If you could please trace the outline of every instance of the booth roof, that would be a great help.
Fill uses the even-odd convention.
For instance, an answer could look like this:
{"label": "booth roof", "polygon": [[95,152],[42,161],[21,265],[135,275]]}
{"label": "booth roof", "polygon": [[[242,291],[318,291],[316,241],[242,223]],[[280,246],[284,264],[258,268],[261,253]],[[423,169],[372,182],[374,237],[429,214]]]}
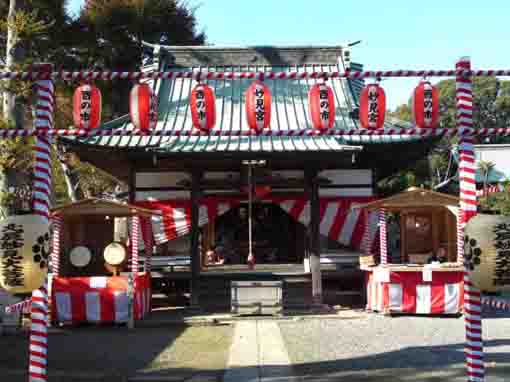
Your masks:
{"label": "booth roof", "polygon": [[[169,71],[323,71],[327,72],[343,70],[342,47],[254,47],[250,48],[184,47],[165,47],[155,46],[154,61],[141,69],[149,72],[154,70]],[[135,149],[158,153],[199,152],[260,152],[335,151],[350,150],[355,146],[370,144],[416,141],[424,139],[417,136],[356,136],[334,137],[214,137],[204,136],[182,137],[158,137],[149,135],[145,137],[119,137],[61,138],[66,143],[122,149]],[[272,92],[272,111],[270,128],[276,131],[313,128],[308,113],[308,90],[319,80],[265,80]],[[197,81],[189,79],[149,80],[158,97],[158,122],[156,130],[187,131],[193,129],[189,104],[190,94]],[[252,80],[205,80],[215,91],[217,119],[215,129],[228,132],[248,130],[245,111],[245,92]],[[332,79],[327,82],[333,89],[336,107],[335,129],[359,129],[359,120],[352,118],[352,111],[358,107],[358,97],[364,84],[362,80]],[[128,115],[101,125],[100,129],[134,130]],[[388,118],[384,128],[413,127],[410,123]],[[352,70],[362,70],[362,65],[351,63]]]}
{"label": "booth roof", "polygon": [[392,196],[369,203],[355,206],[354,208],[366,208],[370,210],[379,209],[385,209],[393,211],[403,210],[409,208],[422,208],[445,207],[451,206],[454,207],[459,207],[460,200],[458,197],[425,189],[418,187],[411,187],[404,191]]}
{"label": "booth roof", "polygon": [[147,217],[158,214],[160,212],[112,200],[95,198],[90,198],[59,206],[51,210],[52,215],[69,216],[87,216],[94,215],[118,217],[123,217],[138,216]]}

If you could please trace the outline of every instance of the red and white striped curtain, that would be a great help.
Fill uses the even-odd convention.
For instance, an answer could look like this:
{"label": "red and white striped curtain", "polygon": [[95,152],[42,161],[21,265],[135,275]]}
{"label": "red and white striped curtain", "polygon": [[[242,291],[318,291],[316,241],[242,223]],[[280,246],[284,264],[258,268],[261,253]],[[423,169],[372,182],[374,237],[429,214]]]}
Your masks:
{"label": "red and white striped curtain", "polygon": [[[359,249],[361,248],[367,222],[362,209],[350,209],[352,203],[363,204],[375,199],[370,197],[344,197],[340,198],[320,198],[320,233],[344,245]],[[191,229],[191,200],[168,200],[153,202],[140,202],[136,204],[154,210],[159,214],[152,217],[152,231],[155,243],[160,244],[173,240],[189,233]],[[201,201],[199,209],[199,226],[203,226],[241,203],[242,199],[238,198],[207,198]],[[310,221],[310,203],[305,197],[282,197],[269,197],[263,201],[276,204],[297,221],[307,226]],[[377,235],[377,212],[370,212],[368,216],[369,230],[369,243],[374,243]]]}
{"label": "red and white striped curtain", "polygon": [[490,194],[495,193],[497,193],[505,191],[504,185],[502,184],[492,184],[494,185],[489,185],[486,190],[482,188],[483,189],[480,189],[476,190],[476,194],[478,198],[479,197],[485,196],[486,193]]}

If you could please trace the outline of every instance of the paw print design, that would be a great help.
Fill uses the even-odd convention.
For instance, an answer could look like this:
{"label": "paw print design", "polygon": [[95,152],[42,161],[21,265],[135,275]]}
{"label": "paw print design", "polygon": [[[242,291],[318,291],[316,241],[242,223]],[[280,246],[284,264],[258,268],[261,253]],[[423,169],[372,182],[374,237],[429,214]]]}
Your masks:
{"label": "paw print design", "polygon": [[469,238],[469,236],[464,236],[464,264],[467,270],[473,271],[476,267],[480,265],[481,261],[480,257],[483,251],[478,246],[477,240],[473,238]]}
{"label": "paw print design", "polygon": [[37,243],[33,245],[32,249],[34,254],[33,258],[34,262],[39,264],[40,268],[43,269],[47,267],[48,263],[48,259],[51,251],[50,246],[50,233],[46,233],[37,238]]}

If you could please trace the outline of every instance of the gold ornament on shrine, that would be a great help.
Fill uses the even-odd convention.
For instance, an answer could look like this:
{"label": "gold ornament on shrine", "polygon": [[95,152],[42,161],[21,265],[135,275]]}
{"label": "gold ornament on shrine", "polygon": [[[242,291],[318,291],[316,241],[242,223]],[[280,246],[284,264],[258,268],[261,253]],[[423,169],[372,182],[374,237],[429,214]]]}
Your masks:
{"label": "gold ornament on shrine", "polygon": [[470,219],[465,229],[464,246],[464,263],[470,275],[472,283],[479,289],[487,292],[510,291],[510,217],[495,215],[479,214]]}
{"label": "gold ornament on shrine", "polygon": [[50,227],[46,219],[38,215],[20,215],[18,216],[12,216],[0,221],[0,286],[10,293],[14,294],[29,293],[43,285],[47,272],[51,249]]}

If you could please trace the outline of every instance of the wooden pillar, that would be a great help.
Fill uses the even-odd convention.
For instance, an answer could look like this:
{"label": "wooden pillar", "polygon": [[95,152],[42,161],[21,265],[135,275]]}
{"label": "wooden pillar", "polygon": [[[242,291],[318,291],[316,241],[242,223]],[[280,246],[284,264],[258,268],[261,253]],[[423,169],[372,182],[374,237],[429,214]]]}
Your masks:
{"label": "wooden pillar", "polygon": [[312,275],[312,296],[314,304],[322,304],[322,282],[320,266],[320,255],[321,251],[320,244],[320,214],[319,191],[319,186],[317,180],[317,169],[307,169],[306,173],[307,183],[307,192],[310,202],[310,231],[311,235],[310,268]]}
{"label": "wooden pillar", "polygon": [[201,174],[195,170],[192,174],[191,197],[191,306],[195,308],[199,306],[200,282],[200,259],[199,236],[199,220],[200,184]]}

